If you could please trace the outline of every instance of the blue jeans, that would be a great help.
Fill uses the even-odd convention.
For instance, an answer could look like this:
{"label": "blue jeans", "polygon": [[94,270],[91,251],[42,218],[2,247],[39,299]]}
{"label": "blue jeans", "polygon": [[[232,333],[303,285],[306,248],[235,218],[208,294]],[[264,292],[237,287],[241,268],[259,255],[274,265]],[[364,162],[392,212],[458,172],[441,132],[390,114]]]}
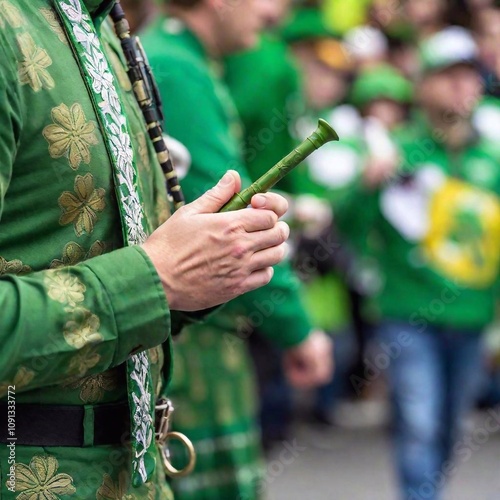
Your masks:
{"label": "blue jeans", "polygon": [[403,322],[388,321],[382,324],[376,333],[376,344],[379,358],[374,357],[375,367],[378,359],[382,371],[387,375],[391,396],[393,415],[393,432],[399,480],[401,487],[401,498],[405,500],[438,500],[446,480],[454,471],[452,452],[460,432],[460,428],[463,418],[473,405],[482,379],[482,338],[479,331],[464,331],[428,326],[423,332]]}

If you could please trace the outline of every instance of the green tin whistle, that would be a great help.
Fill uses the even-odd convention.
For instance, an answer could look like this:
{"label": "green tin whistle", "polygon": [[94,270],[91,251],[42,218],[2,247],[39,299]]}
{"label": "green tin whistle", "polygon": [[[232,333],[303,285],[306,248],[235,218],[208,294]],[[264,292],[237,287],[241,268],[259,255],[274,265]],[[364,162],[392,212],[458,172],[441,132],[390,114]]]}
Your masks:
{"label": "green tin whistle", "polygon": [[333,141],[338,141],[339,137],[333,128],[324,119],[319,119],[318,125],[315,131],[291,152],[276,164],[256,181],[247,188],[236,194],[220,209],[220,212],[225,212],[237,210],[245,208],[250,204],[251,199],[255,194],[267,192],[269,190],[286,175],[297,166],[313,152],[328,142]]}

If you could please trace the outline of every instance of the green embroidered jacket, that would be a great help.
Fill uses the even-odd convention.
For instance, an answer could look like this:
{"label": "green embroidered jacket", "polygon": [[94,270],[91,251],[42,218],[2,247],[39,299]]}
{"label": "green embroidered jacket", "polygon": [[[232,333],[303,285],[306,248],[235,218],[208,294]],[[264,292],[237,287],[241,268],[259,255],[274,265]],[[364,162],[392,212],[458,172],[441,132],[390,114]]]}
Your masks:
{"label": "green embroidered jacket", "polygon": [[[167,374],[170,367],[170,313],[160,280],[149,259],[139,247],[122,248],[124,244],[110,157],[94,102],[82,78],[76,57],[50,0],[0,1],[0,398],[5,398],[8,386],[15,385],[17,402],[82,405],[91,413],[91,405],[128,399],[124,365],[130,354],[148,349],[155,388],[161,389],[163,357]],[[79,448],[16,447],[16,498],[28,498],[43,490],[45,498],[125,498],[167,498],[170,494],[161,471],[156,482],[130,491],[130,451],[124,446],[91,446]],[[145,214],[151,231],[169,216],[162,175],[146,137],[146,132],[111,29],[102,22],[111,2],[100,0],[82,0],[90,13],[119,87],[118,91],[128,122]],[[13,498],[7,487],[8,451],[4,445],[0,449],[0,497]]]}

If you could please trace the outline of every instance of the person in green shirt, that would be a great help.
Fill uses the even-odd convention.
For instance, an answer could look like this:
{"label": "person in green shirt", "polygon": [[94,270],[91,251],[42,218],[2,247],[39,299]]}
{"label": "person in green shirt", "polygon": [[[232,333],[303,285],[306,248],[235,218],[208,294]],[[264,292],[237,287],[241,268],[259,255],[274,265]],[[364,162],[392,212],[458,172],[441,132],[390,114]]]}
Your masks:
{"label": "person in green shirt", "polygon": [[469,33],[461,28],[450,27],[429,38],[422,46],[422,75],[415,91],[422,110],[397,136],[402,162],[392,181],[371,189],[359,187],[337,212],[339,226],[347,238],[355,232],[371,239],[385,281],[374,302],[383,321],[375,339],[378,350],[359,385],[364,386],[384,373],[388,379],[394,415],[393,431],[401,498],[416,500],[441,498],[446,481],[456,473],[458,465],[471,455],[467,437],[461,438],[461,422],[474,401],[482,373],[482,331],[493,320],[495,300],[498,296],[500,253],[500,147],[477,134],[472,125],[471,117],[481,96],[481,80],[475,64],[475,44]]}
{"label": "person in green shirt", "polygon": [[[271,16],[256,46],[250,50],[229,55],[224,60],[224,78],[243,124],[242,155],[245,166],[252,179],[257,179],[271,166],[275,164],[285,156],[298,144],[292,130],[295,119],[303,113],[305,108],[297,65],[286,43],[280,33],[279,28],[287,11],[283,9],[281,14]],[[297,169],[302,170],[305,165],[300,165],[279,183],[279,190],[290,193],[297,193],[300,189],[300,176],[296,175]]]}
{"label": "person in green shirt", "polygon": [[287,228],[276,220],[286,211],[286,201],[275,193],[254,198],[253,204],[260,209],[227,214],[214,213],[240,188],[240,176],[233,170],[205,195],[170,217],[162,174],[129,82],[118,41],[106,17],[115,2],[107,0],[21,0],[2,2],[0,13],[0,320],[0,497],[5,498],[171,498],[154,437],[155,396],[163,394],[171,367],[171,336],[184,324],[204,318],[204,311],[270,281],[273,265],[282,260]]}
{"label": "person in green shirt", "polygon": [[[257,179],[298,145],[293,132],[296,117],[303,114],[305,107],[297,66],[287,44],[281,36],[280,29],[289,12],[290,0],[277,0],[268,4],[265,27],[256,46],[250,50],[227,55],[224,60],[224,78],[236,107],[243,127],[242,150],[242,159],[251,179]],[[256,367],[257,378],[259,382],[261,439],[265,449],[288,438],[293,415],[292,392],[284,376],[281,350],[262,337],[257,329],[249,338],[249,345]],[[301,192],[302,170],[306,168],[305,161],[286,176],[277,187],[281,191],[294,196]],[[293,213],[293,198],[288,197],[290,208],[289,213]]]}
{"label": "person in green shirt", "polygon": [[389,179],[394,172],[399,160],[399,154],[392,135],[408,122],[410,106],[413,101],[413,85],[394,66],[383,64],[360,70],[351,88],[350,99],[359,112],[362,119],[362,125],[359,131],[363,139],[366,152],[366,156],[362,171],[363,181],[367,186],[375,186]]}
{"label": "person in green shirt", "polygon": [[[297,293],[298,283],[287,265],[277,268],[270,286],[257,293],[244,296],[229,303],[202,325],[186,328],[181,339],[174,347],[178,362],[172,385],[173,399],[184,414],[173,421],[174,428],[188,434],[198,452],[198,461],[193,473],[172,483],[175,493],[181,499],[214,498],[259,498],[262,492],[260,455],[252,373],[244,340],[253,327],[258,327],[267,337],[286,350],[285,365],[291,381],[297,384],[314,384],[330,377],[331,357],[329,339],[321,332],[313,332]],[[246,0],[219,10],[219,4],[207,0],[191,1],[175,0],[168,3],[169,18],[161,16],[140,35],[165,103],[165,113],[169,118],[168,133],[188,147],[192,160],[191,167],[182,184],[188,200],[194,199],[219,173],[230,167],[239,171],[246,185],[250,182],[240,155],[241,128],[235,107],[223,82],[221,59],[225,54],[254,46],[263,21],[262,3]]]}

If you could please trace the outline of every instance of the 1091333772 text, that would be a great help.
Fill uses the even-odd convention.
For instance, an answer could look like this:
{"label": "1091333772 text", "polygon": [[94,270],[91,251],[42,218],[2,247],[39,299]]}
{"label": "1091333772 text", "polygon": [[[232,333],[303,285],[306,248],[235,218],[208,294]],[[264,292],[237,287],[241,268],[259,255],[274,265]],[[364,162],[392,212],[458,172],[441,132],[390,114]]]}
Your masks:
{"label": "1091333772 text", "polygon": [[15,492],[16,482],[15,470],[16,454],[16,410],[15,387],[13,384],[8,387],[7,400],[7,447],[9,451],[7,460],[8,464],[8,474],[7,472],[8,479],[6,483],[7,489],[12,492]]}

